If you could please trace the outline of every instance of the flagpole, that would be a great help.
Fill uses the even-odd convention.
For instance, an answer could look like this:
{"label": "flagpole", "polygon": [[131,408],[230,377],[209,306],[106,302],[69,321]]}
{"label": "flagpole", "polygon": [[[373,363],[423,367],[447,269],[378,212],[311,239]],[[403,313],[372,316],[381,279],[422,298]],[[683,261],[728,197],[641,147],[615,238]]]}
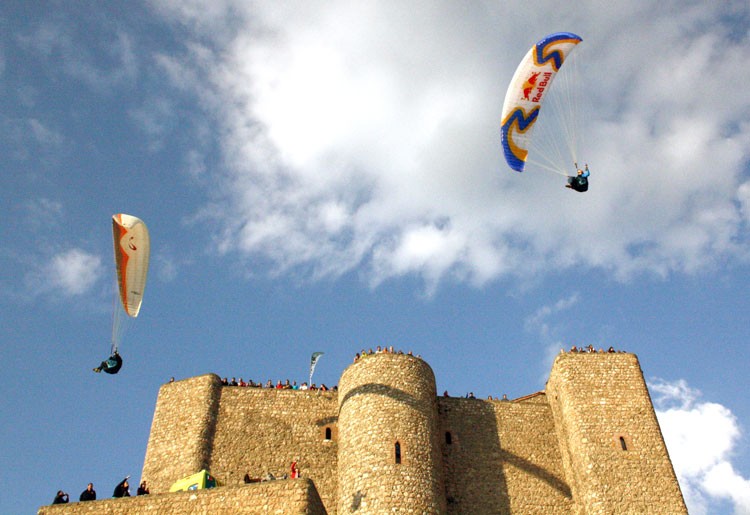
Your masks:
{"label": "flagpole", "polygon": [[314,370],[318,360],[325,353],[321,352],[314,352],[311,357],[311,359],[309,381],[308,385],[312,387],[312,379]]}

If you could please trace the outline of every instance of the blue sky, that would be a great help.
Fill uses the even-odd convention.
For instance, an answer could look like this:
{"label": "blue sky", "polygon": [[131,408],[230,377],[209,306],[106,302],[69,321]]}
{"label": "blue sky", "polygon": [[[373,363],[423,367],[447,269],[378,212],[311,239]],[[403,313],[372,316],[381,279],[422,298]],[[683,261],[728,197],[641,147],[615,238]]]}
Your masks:
{"label": "blue sky", "polygon": [[[30,513],[64,488],[75,500],[90,480],[105,498],[124,475],[140,476],[158,387],[167,380],[212,372],[257,380],[305,380],[312,351],[324,351],[314,381],[333,385],[358,350],[384,344],[421,354],[435,370],[439,392],[516,397],[542,390],[555,353],[572,345],[612,346],[638,354],[691,513],[750,513],[748,302],[750,242],[750,72],[746,64],[750,10],[746,2],[631,2],[608,8],[597,2],[578,2],[572,10],[556,11],[557,2],[181,2],[4,2],[0,8],[0,201],[5,210],[0,220],[0,372],[4,378],[0,441],[0,513]],[[510,171],[501,158],[498,120],[509,79],[528,48],[542,36],[562,30],[580,34],[587,116],[582,158],[592,166],[591,191],[581,196],[563,188],[564,178],[531,167],[521,175]],[[121,211],[143,218],[151,231],[152,255],[143,308],[121,345],[125,366],[114,378],[90,372],[109,351],[114,289],[110,216]]]}

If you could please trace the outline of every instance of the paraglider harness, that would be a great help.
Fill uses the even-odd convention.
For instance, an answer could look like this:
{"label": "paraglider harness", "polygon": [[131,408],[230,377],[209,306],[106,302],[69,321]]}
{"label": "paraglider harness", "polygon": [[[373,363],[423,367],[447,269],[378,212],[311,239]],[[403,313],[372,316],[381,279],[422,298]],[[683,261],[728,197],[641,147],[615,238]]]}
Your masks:
{"label": "paraglider harness", "polygon": [[117,350],[118,349],[114,349],[112,355],[106,360],[101,363],[94,371],[98,373],[102,371],[109,374],[116,374],[120,369],[122,367],[123,361]]}
{"label": "paraglider harness", "polygon": [[585,166],[584,170],[578,169],[576,162],[575,165],[578,170],[577,175],[568,177],[568,184],[565,186],[579,192],[586,192],[588,189],[588,177],[590,174],[587,163]]}

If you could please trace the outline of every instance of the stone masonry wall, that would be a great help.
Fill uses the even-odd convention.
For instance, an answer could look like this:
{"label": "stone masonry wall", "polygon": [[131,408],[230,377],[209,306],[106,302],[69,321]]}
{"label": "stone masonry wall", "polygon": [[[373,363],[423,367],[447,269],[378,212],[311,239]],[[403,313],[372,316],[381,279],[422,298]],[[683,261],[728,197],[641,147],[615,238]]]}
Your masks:
{"label": "stone masonry wall", "polygon": [[213,373],[163,385],[159,391],[141,478],[147,481],[151,492],[155,493],[168,492],[169,488],[176,480],[209,467],[209,463],[216,422],[216,415],[222,388],[220,378]]}
{"label": "stone masonry wall", "polygon": [[391,513],[395,511],[400,513],[439,514],[446,512],[441,453],[438,433],[436,388],[433,371],[422,359],[407,355],[387,353],[363,356],[344,371],[339,386],[339,497],[337,514],[355,513],[359,515]]}
{"label": "stone masonry wall", "polygon": [[574,352],[557,355],[547,387],[547,392],[560,439],[566,470],[579,513],[640,513],[683,514],[687,512],[636,355],[621,353],[580,353]]}
{"label": "stone masonry wall", "polygon": [[[290,473],[290,464],[296,460],[302,477],[312,479],[329,513],[335,513],[337,482],[337,436],[336,425],[338,409],[336,392],[267,389],[240,387],[222,387],[210,462],[211,473],[226,485],[241,484],[246,473],[252,478],[261,478],[270,472],[277,477]],[[326,440],[326,428],[330,429],[330,439]]]}
{"label": "stone masonry wall", "polygon": [[439,403],[448,513],[458,514],[507,513],[530,514],[572,513],[572,496],[565,477],[551,410],[543,394],[529,400],[517,402],[454,398],[440,398]]}
{"label": "stone masonry wall", "polygon": [[230,487],[223,487],[205,490],[159,494],[117,499],[109,499],[85,502],[76,502],[62,505],[46,506],[39,509],[38,515],[175,515],[198,514],[225,515],[327,515],[312,481],[304,479],[290,479]]}
{"label": "stone masonry wall", "polygon": [[[636,513],[683,514],[687,512],[637,358],[629,353],[561,353],[556,359],[545,391],[512,402],[436,397],[434,373],[426,362],[414,356],[387,353],[363,356],[343,372],[338,393],[230,387],[222,386],[218,376],[210,374],[163,385],[159,392],[142,474],[153,492],[150,496],[42,507],[39,514],[152,514],[156,513],[347,514],[415,513],[476,515],[485,513],[574,515]],[[225,486],[196,492],[166,493],[174,481],[207,467]],[[296,460],[303,478],[243,484],[244,475],[259,478],[270,472],[278,477],[290,473],[290,463]],[[396,455],[396,442],[400,449],[400,464]]]}

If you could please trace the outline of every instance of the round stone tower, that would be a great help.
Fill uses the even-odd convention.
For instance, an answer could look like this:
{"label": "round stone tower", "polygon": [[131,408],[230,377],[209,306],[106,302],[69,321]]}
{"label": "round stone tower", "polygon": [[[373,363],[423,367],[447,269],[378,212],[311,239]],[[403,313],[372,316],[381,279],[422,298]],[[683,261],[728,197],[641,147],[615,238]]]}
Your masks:
{"label": "round stone tower", "polygon": [[432,369],[420,358],[402,354],[381,353],[362,357],[344,371],[339,383],[338,507],[337,513],[341,515],[355,512],[359,515],[390,513],[395,509],[416,513],[446,514],[442,459],[439,436],[436,384]]}

